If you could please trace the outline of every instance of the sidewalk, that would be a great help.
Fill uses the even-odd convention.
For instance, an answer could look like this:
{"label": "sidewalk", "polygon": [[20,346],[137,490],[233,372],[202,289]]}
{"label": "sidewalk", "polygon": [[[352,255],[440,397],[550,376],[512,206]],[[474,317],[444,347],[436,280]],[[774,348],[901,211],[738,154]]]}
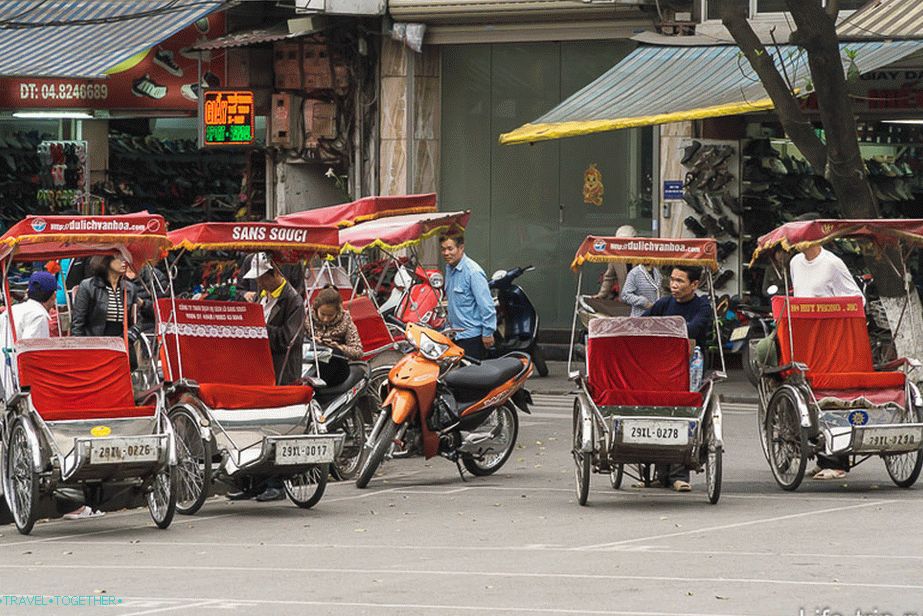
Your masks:
{"label": "sidewalk", "polygon": [[[548,377],[539,377],[535,372],[528,382],[527,387],[532,394],[567,394],[574,391],[574,385],[567,377],[567,363],[562,361],[548,361],[549,373]],[[741,369],[728,371],[728,380],[720,384],[721,401],[735,403],[756,404],[758,400],[757,391],[747,380]]]}

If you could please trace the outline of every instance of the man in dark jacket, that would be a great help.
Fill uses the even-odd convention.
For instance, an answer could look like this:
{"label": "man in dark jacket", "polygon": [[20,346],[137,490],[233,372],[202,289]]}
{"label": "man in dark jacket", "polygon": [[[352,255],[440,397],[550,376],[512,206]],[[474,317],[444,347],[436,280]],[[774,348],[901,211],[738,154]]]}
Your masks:
{"label": "man in dark jacket", "polygon": [[[245,293],[245,297],[249,302],[258,299],[263,308],[269,337],[269,342],[277,384],[287,385],[292,383],[301,376],[303,334],[305,319],[305,309],[303,299],[287,281],[266,253],[257,253],[252,259],[249,269],[242,277],[246,280],[256,280],[258,290]],[[282,481],[276,476],[268,478],[264,491],[257,496],[256,500],[262,502],[285,499]],[[246,492],[228,493],[228,498],[234,500],[248,497]]]}
{"label": "man in dark jacket", "polygon": [[[258,253],[252,260],[251,265],[243,279],[255,279],[259,288],[258,298],[264,310],[274,368],[278,384],[286,385],[292,383],[300,377],[302,360],[301,353],[305,319],[305,311],[303,299],[289,283],[265,253]],[[250,292],[245,295],[249,301],[257,300],[257,292]]]}

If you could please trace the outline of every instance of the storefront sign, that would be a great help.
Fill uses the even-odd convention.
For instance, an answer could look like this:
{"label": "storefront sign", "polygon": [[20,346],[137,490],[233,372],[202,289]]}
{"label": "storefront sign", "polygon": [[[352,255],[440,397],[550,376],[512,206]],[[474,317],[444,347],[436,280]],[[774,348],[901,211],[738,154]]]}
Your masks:
{"label": "storefront sign", "polygon": [[[857,84],[850,84],[850,92],[857,113],[867,113],[892,116],[897,112],[920,112],[923,108],[923,68],[909,68],[907,69],[891,69],[872,71],[861,76]],[[818,110],[816,96],[812,95],[803,102],[804,108],[814,111]]]}
{"label": "storefront sign", "polygon": [[206,90],[203,94],[203,100],[198,125],[200,145],[205,147],[220,146],[248,145],[253,143],[255,126],[254,105],[254,95],[252,91],[240,90]]}
{"label": "storefront sign", "polygon": [[204,87],[219,87],[226,82],[226,55],[213,51],[202,55],[201,80],[199,76],[198,54],[188,49],[196,43],[222,36],[226,33],[226,18],[224,12],[216,12],[177,33],[157,46],[130,58],[109,70],[106,79],[59,79],[26,77],[0,79],[0,108],[17,110],[30,109],[78,109],[99,110],[122,109],[147,109],[196,111],[199,91]]}

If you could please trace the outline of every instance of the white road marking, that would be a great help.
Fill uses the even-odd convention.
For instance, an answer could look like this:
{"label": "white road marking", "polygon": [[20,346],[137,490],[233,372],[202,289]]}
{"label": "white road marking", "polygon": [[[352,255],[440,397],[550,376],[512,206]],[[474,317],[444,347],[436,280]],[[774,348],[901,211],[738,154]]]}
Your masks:
{"label": "white road marking", "polygon": [[147,610],[131,612],[121,615],[124,616],[139,616],[178,610],[183,609],[202,608],[219,602],[215,600],[200,600],[196,602],[185,603],[169,607],[156,608]]}
{"label": "white road marking", "polygon": [[778,522],[781,521],[845,511],[900,502],[896,500],[886,500],[884,501],[877,501],[841,507],[818,510],[768,518],[762,518],[748,521],[664,534],[625,540],[615,542],[583,546],[575,549],[579,551],[586,550],[597,550],[611,548],[616,548],[620,546],[635,543],[710,532]]}
{"label": "white road marking", "polygon": [[[692,612],[601,610],[554,608],[462,605],[454,604],[373,603],[369,602],[291,600],[246,599],[220,599],[221,603],[231,606],[236,604],[242,607],[267,606],[301,606],[371,608],[394,610],[405,610],[412,609],[437,611],[443,614],[458,611],[471,611],[489,613],[581,614],[605,616],[745,616],[736,612],[712,612],[708,613]],[[201,598],[167,598],[151,599],[132,597],[126,597],[127,600],[139,601],[177,601],[192,602],[201,601]],[[122,614],[122,616],[136,616],[143,613]],[[220,600],[211,600],[211,604],[215,604]],[[192,607],[188,603],[179,607]]]}
{"label": "white road marking", "polygon": [[[132,564],[132,570],[157,571],[195,571],[200,572],[263,573],[270,574],[283,573],[308,574],[316,576],[329,575],[395,575],[405,579],[411,576],[506,578],[513,579],[544,579],[610,581],[670,582],[677,583],[741,584],[817,587],[910,590],[923,590],[923,584],[795,580],[761,578],[657,576],[542,572],[472,571],[423,569],[369,568],[260,567],[256,566],[188,565],[150,565]],[[15,569],[19,571],[52,570],[71,570],[94,571],[125,570],[125,565],[100,565],[88,563],[65,565],[44,564],[40,565],[0,564],[0,569]]]}
{"label": "white road marking", "polygon": [[[66,535],[36,539],[31,539],[12,542],[0,542],[0,548],[6,547],[28,545],[64,541],[68,539],[85,537],[123,531],[144,529],[150,527],[149,524],[114,528],[84,533],[74,533]],[[191,518],[176,521],[176,524],[189,523],[193,523],[218,519],[234,515],[236,513],[228,513],[211,516],[207,516]],[[139,509],[136,513],[148,513],[146,509]],[[81,523],[81,521],[72,521],[72,523]]]}
{"label": "white road marking", "polygon": [[[295,543],[255,543],[222,541],[218,542],[176,541],[143,541],[140,546],[172,549],[185,547],[192,548],[206,547],[210,548],[283,549],[296,549],[360,551],[391,551],[398,549],[412,551],[433,551],[444,553],[449,551],[468,552],[575,552],[573,547],[549,544],[486,546],[396,544]],[[834,559],[879,560],[892,561],[923,561],[923,555],[865,554],[837,554],[789,552],[714,550],[684,550],[652,545],[628,545],[616,549],[580,550],[587,552],[597,552],[609,554],[613,552],[642,552],[648,555],[682,555],[699,556],[706,555],[736,558],[743,556],[767,558],[813,559],[821,563]],[[133,545],[130,540],[118,541],[61,541],[61,545],[126,546]]]}

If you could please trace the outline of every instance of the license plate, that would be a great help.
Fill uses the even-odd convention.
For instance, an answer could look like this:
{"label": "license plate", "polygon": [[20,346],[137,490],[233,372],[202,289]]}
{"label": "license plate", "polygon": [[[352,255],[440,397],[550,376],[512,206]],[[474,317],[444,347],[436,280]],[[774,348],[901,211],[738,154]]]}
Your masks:
{"label": "license plate", "polygon": [[90,455],[90,464],[153,462],[157,460],[160,452],[159,439],[119,439],[115,438],[92,443]]}
{"label": "license plate", "polygon": [[335,450],[335,439],[329,438],[314,438],[308,439],[284,441],[276,444],[276,464],[282,465],[328,463],[333,461]]}
{"label": "license plate", "polygon": [[622,442],[629,444],[643,444],[656,445],[679,446],[688,444],[688,428],[686,422],[636,419],[638,420],[623,420],[623,431]]}
{"label": "license plate", "polygon": [[916,427],[912,428],[867,428],[862,431],[861,444],[860,448],[890,451],[911,451],[919,448],[923,438],[923,428]]}
{"label": "license plate", "polygon": [[734,328],[731,334],[730,339],[731,342],[734,342],[746,339],[747,335],[748,335],[750,326],[748,325],[746,326],[741,326]]}

